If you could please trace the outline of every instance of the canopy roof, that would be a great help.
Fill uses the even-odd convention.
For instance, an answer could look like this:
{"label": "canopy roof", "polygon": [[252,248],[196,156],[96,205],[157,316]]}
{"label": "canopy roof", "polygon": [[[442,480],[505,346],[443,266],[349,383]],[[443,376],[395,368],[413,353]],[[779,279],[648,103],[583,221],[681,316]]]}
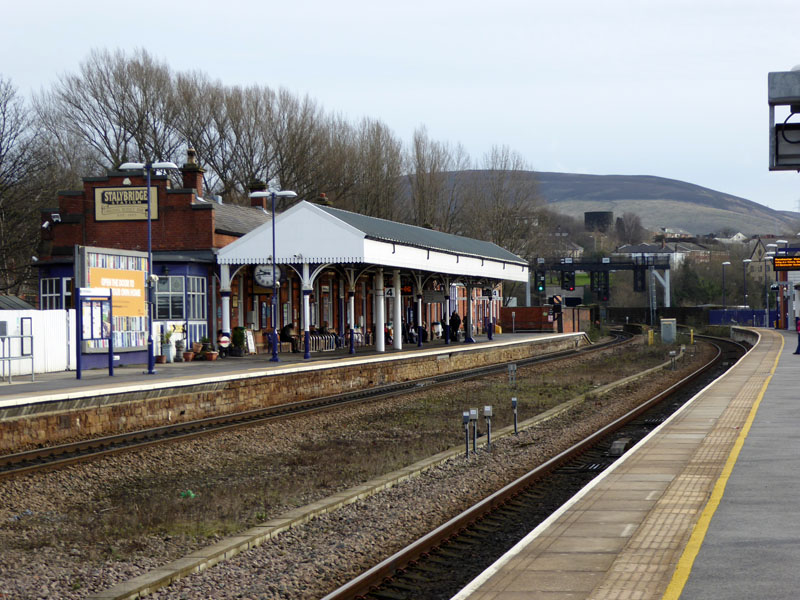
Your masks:
{"label": "canopy roof", "polygon": [[[445,274],[519,281],[528,281],[528,265],[525,260],[493,243],[468,238],[313,204],[303,201],[275,218],[276,264],[363,264],[387,267],[417,269]],[[217,258],[220,264],[270,264],[272,257],[272,223],[267,222],[219,251]]]}

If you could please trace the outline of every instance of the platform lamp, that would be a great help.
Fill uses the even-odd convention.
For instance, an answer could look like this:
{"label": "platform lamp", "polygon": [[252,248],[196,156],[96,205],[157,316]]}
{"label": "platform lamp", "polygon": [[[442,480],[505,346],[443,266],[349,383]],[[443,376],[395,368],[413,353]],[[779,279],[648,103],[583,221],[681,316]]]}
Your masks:
{"label": "platform lamp", "polygon": [[761,260],[764,262],[763,283],[763,287],[765,303],[765,312],[764,327],[769,327],[769,302],[768,297],[769,289],[767,286],[767,267],[766,269],[767,262],[773,260],[774,252],[766,252]]}
{"label": "platform lamp", "polygon": [[148,339],[147,343],[148,363],[147,374],[155,374],[155,362],[153,332],[153,317],[154,303],[153,292],[155,281],[153,271],[152,244],[151,207],[151,198],[150,194],[151,182],[151,173],[154,169],[163,170],[178,170],[176,163],[167,161],[145,162],[125,162],[119,166],[119,170],[146,170],[147,231],[147,250],[148,254],[147,273],[148,297]]}
{"label": "platform lamp", "polygon": [[721,263],[722,267],[722,293],[723,315],[723,322],[725,321],[726,315],[726,299],[725,276],[725,267],[731,264],[728,260]]}
{"label": "platform lamp", "polygon": [[747,283],[747,265],[753,261],[748,258],[746,259],[742,259],[743,267],[743,286],[744,304],[746,308],[748,306]]}
{"label": "platform lamp", "polygon": [[270,362],[279,362],[277,346],[278,347],[277,319],[278,311],[278,284],[276,274],[276,247],[275,206],[275,201],[276,197],[283,198],[294,198],[298,195],[293,191],[285,190],[283,191],[259,191],[253,192],[248,196],[251,198],[271,198],[272,243],[272,278],[273,290],[271,302],[272,314],[272,355]]}
{"label": "platform lamp", "polygon": [[[781,330],[782,329],[788,328],[788,315],[786,315],[787,319],[785,322],[784,317],[787,311],[786,295],[789,293],[788,288],[785,289],[779,285],[777,307],[779,313],[778,318]],[[778,239],[775,243],[784,245],[782,252],[784,256],[788,256],[788,240],[782,239]],[[783,271],[780,277],[776,270],[776,278],[780,283],[781,281],[788,282],[788,273]]]}

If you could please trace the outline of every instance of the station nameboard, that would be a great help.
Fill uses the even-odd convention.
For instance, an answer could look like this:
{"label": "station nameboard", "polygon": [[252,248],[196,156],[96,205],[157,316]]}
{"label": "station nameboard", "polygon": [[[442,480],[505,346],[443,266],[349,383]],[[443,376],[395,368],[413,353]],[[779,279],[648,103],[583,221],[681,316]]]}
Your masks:
{"label": "station nameboard", "polygon": [[774,270],[779,271],[787,271],[800,270],[800,256],[775,256],[773,259]]}
{"label": "station nameboard", "polygon": [[[111,188],[95,188],[95,221],[114,221],[147,220],[147,187],[113,187]],[[158,220],[158,188],[151,185],[150,204],[151,220]]]}

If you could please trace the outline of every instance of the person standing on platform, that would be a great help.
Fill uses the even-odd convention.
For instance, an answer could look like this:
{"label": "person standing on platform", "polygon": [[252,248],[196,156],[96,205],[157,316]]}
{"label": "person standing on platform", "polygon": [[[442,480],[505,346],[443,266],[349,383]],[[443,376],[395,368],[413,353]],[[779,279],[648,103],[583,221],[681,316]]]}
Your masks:
{"label": "person standing on platform", "polygon": [[454,341],[458,341],[458,333],[461,323],[461,318],[455,310],[450,317],[450,328],[452,336]]}
{"label": "person standing on platform", "polygon": [[798,334],[798,345],[794,353],[795,355],[800,354],[800,318],[796,317],[796,330]]}

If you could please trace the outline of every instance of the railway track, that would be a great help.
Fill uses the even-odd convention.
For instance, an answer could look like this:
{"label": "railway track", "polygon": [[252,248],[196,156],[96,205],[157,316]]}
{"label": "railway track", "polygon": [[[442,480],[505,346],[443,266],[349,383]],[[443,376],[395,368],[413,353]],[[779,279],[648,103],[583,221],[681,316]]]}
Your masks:
{"label": "railway track", "polygon": [[[504,363],[422,379],[376,387],[345,394],[329,396],[271,407],[169,425],[0,456],[0,479],[47,469],[55,469],[74,463],[97,459],[103,456],[158,444],[185,440],[224,430],[253,425],[267,421],[304,413],[323,410],[349,403],[386,398],[419,390],[485,376],[506,371],[508,366]],[[564,351],[518,361],[513,364],[520,366],[545,363],[595,352],[630,341],[633,335],[613,331],[614,340],[586,348]]]}
{"label": "railway track", "polygon": [[699,390],[730,367],[747,349],[732,341],[699,336],[709,340],[719,349],[716,357],[708,364],[610,424],[498,491],[328,595],[322,600],[389,600],[450,598],[610,465],[630,447],[661,423]]}

